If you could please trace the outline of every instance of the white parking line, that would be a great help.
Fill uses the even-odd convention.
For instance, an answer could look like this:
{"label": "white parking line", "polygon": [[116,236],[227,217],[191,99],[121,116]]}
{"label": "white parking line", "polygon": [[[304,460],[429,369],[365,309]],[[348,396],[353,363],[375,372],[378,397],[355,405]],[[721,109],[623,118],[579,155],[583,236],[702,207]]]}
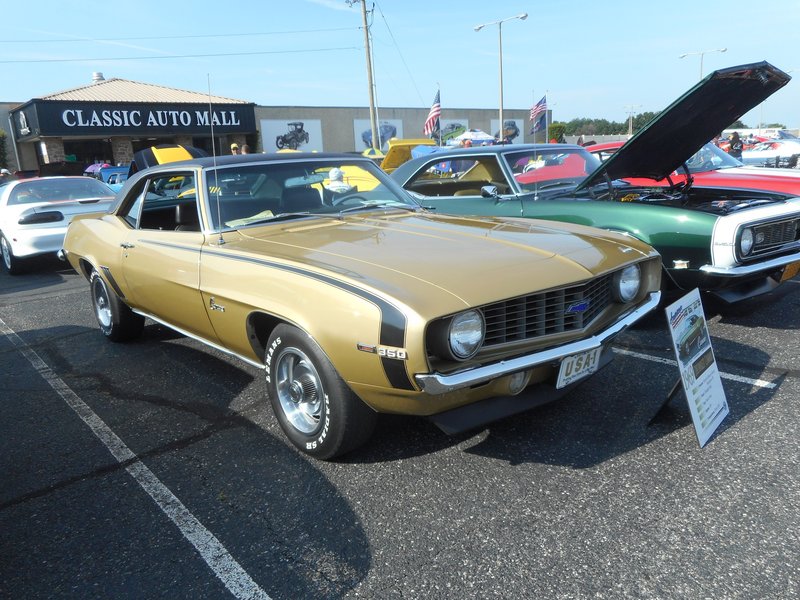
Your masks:
{"label": "white parking line", "polygon": [[[776,384],[771,382],[759,379],[753,379],[720,371],[720,378],[726,379],[759,387],[771,389],[776,388]],[[635,352],[614,347],[613,350],[616,353],[654,362],[671,365],[677,367],[677,362],[674,360]]]}
{"label": "white parking line", "polygon": [[184,536],[197,550],[208,565],[229,591],[237,598],[270,600],[269,596],[258,586],[215,536],[203,526],[181,502],[138,458],[101,418],[72,391],[39,356],[0,318],[0,330],[19,350],[47,383],[88,426],[94,434],[108,449],[118,462],[131,462],[125,469],[152,498],[159,507],[175,524]]}

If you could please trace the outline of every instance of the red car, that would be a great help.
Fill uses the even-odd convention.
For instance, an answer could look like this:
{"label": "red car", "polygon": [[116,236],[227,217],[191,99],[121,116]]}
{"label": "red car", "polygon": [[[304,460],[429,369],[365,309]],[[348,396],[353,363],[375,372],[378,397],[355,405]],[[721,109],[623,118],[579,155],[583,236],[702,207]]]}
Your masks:
{"label": "red car", "polygon": [[[693,186],[760,190],[780,192],[800,196],[800,169],[752,167],[747,167],[721,149],[708,142],[684,164],[691,177]],[[687,177],[683,169],[679,169],[666,178],[658,181],[644,178],[626,178],[625,180],[635,185],[653,185],[666,186],[685,183]],[[596,155],[603,161],[624,145],[624,141],[588,145],[585,149]]]}

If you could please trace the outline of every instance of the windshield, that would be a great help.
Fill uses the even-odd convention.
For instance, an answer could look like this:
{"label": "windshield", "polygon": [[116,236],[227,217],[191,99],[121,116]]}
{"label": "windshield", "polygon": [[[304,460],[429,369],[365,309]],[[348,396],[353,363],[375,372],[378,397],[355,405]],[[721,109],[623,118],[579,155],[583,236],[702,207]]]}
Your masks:
{"label": "windshield", "polygon": [[572,185],[578,184],[588,175],[600,166],[600,160],[582,148],[567,148],[553,143],[552,147],[532,149],[506,153],[504,158],[516,181],[522,190],[530,191],[553,187]]}
{"label": "windshield", "polygon": [[418,210],[418,206],[409,195],[395,185],[371,160],[328,160],[320,159],[298,160],[294,158],[285,162],[264,162],[256,164],[232,165],[208,169],[205,174],[208,203],[208,213],[214,229],[223,228],[235,228],[253,224],[311,216],[329,216],[338,217],[362,210],[385,209]]}
{"label": "windshield", "polygon": [[687,161],[687,165],[691,174],[720,169],[741,167],[743,163],[712,143],[707,143]]}

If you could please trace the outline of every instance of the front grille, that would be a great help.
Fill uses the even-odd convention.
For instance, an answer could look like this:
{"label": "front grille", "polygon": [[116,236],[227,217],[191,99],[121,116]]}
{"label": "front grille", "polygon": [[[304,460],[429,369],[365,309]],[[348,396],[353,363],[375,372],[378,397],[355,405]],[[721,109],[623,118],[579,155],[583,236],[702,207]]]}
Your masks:
{"label": "front grille", "polygon": [[580,285],[516,298],[488,305],[482,308],[486,324],[486,333],[484,347],[531,339],[543,336],[582,329],[586,327],[611,303],[611,274]]}
{"label": "front grille", "polygon": [[753,228],[755,242],[753,254],[762,254],[769,253],[781,250],[782,246],[798,241],[800,234],[800,219],[794,218],[785,220],[766,223],[758,225]]}

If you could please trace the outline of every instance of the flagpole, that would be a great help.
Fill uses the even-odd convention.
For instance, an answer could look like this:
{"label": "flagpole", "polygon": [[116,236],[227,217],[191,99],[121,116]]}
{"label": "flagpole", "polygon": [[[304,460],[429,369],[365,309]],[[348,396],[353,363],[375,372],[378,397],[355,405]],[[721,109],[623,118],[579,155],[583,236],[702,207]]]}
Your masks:
{"label": "flagpole", "polygon": [[[546,134],[545,139],[545,143],[549,143],[550,138],[549,135],[549,125],[547,115],[547,108],[546,108],[544,113],[545,125]],[[549,90],[546,90],[545,96],[545,106],[547,107],[548,106],[547,97]]]}
{"label": "flagpole", "polygon": [[[536,101],[535,100],[535,90],[536,89],[532,88],[532,95],[531,106],[534,106]],[[536,144],[536,131],[533,131],[533,141],[532,143]],[[531,128],[533,128],[533,121],[531,124]]]}
{"label": "flagpole", "polygon": [[[441,147],[442,145],[442,139],[441,116],[437,120],[437,128],[438,146]],[[440,87],[437,83],[437,95],[439,98],[440,108],[441,112],[441,104]]]}

